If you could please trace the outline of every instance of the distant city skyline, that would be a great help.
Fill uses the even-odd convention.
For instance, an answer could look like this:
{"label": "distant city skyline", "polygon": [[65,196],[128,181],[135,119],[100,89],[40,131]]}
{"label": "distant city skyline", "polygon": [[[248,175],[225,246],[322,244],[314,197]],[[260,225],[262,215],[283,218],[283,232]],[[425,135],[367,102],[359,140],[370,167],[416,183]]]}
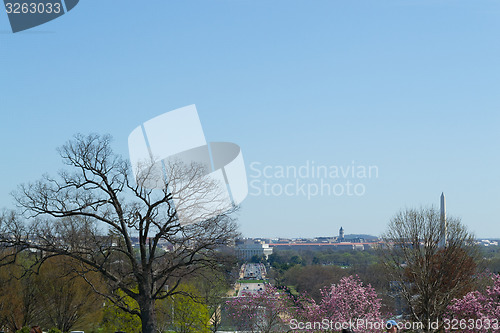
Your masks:
{"label": "distant city skyline", "polygon": [[[53,174],[63,167],[55,150],[77,133],[110,133],[115,150],[128,160],[127,137],[132,130],[145,121],[174,109],[195,103],[206,137],[215,142],[233,142],[241,147],[249,183],[249,194],[236,214],[242,235],[253,237],[312,237],[336,233],[341,225],[347,233],[381,235],[397,211],[424,206],[439,209],[439,195],[446,193],[448,216],[458,217],[479,238],[500,237],[500,218],[496,210],[500,202],[500,130],[500,64],[500,45],[498,40],[500,2],[446,1],[442,0],[363,2],[276,0],[149,2],[121,2],[119,13],[112,2],[86,0],[68,14],[29,31],[12,34],[5,11],[0,11],[0,68],[0,103],[3,118],[0,127],[0,145],[2,153],[0,207],[15,207],[9,194],[21,183],[37,180],[44,173]],[[318,177],[298,175],[300,167],[313,164],[328,172]],[[298,174],[275,173],[288,166]]]}

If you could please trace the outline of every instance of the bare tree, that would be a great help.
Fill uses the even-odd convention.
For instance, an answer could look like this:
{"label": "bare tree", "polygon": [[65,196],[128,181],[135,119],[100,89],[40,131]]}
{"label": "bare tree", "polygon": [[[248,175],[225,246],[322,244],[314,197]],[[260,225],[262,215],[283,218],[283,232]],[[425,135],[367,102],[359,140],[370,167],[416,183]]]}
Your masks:
{"label": "bare tree", "polygon": [[423,324],[424,328],[429,332],[433,331],[429,323],[440,321],[439,329],[441,329],[443,315],[453,299],[462,296],[472,288],[475,282],[477,263],[479,259],[479,253],[475,245],[474,238],[466,229],[459,219],[453,218],[448,218],[447,246],[443,247],[439,245],[443,231],[440,226],[440,213],[434,209],[409,209],[398,213],[390,222],[387,231],[382,237],[386,245],[382,252],[382,260],[391,281],[399,296],[403,298],[408,308],[409,318]]}
{"label": "bare tree", "polygon": [[[218,204],[218,197],[223,189],[206,176],[207,172],[201,165],[158,161],[143,164],[132,181],[129,164],[112,151],[109,136],[91,135],[87,136],[77,135],[58,150],[68,170],[60,171],[58,177],[45,176],[39,181],[21,186],[14,196],[25,214],[29,214],[27,224],[17,220],[2,224],[0,232],[4,243],[19,250],[27,248],[38,250],[42,262],[48,258],[60,255],[76,259],[80,264],[77,271],[96,292],[127,312],[140,316],[144,333],[154,333],[156,326],[154,302],[182,292],[178,287],[185,277],[195,275],[203,269],[217,269],[228,256],[224,251],[218,251],[221,247],[229,244],[237,235],[236,225],[226,211],[228,207]],[[137,301],[138,308],[131,308],[124,300],[125,295]],[[96,271],[105,283],[105,287],[89,278]]]}

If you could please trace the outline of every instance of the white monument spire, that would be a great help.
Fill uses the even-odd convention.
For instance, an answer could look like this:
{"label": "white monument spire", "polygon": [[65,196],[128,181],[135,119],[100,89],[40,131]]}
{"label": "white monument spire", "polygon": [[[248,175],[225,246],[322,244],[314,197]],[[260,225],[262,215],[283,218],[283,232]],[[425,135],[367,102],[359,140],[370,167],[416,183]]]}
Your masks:
{"label": "white monument spire", "polygon": [[444,193],[441,194],[440,209],[440,239],[439,246],[444,248],[445,246],[446,248],[447,240],[447,231],[446,210],[446,202],[445,198]]}

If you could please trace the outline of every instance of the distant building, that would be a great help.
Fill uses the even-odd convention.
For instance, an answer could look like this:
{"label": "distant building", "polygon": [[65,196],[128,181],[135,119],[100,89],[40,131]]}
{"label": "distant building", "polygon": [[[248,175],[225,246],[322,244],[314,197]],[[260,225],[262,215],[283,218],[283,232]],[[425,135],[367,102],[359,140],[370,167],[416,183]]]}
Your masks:
{"label": "distant building", "polygon": [[258,256],[260,257],[265,256],[266,260],[273,252],[273,248],[270,247],[269,244],[259,240],[246,239],[236,243],[236,253],[239,258],[245,260],[250,260],[254,256]]}
{"label": "distant building", "polygon": [[498,246],[498,241],[490,240],[480,240],[476,242],[476,244],[481,245],[486,247],[491,246]]}
{"label": "distant building", "polygon": [[331,243],[315,243],[311,242],[307,243],[273,243],[269,245],[273,248],[275,248],[278,250],[295,250],[302,251],[300,250],[321,251],[327,249],[348,251],[357,250],[361,251],[366,250],[371,250],[380,246],[381,242],[377,241],[378,242],[369,242],[357,243],[353,242]]}
{"label": "distant building", "polygon": [[333,243],[337,241],[338,237],[316,237],[316,238],[310,241],[310,242],[325,243]]}
{"label": "distant building", "polygon": [[356,250],[361,251],[365,250],[365,248],[363,244],[357,243],[344,243],[342,244],[338,244],[336,247],[337,249],[342,250]]}
{"label": "distant building", "polygon": [[339,231],[339,235],[338,240],[339,242],[343,242],[345,240],[344,237],[344,230],[342,226]]}

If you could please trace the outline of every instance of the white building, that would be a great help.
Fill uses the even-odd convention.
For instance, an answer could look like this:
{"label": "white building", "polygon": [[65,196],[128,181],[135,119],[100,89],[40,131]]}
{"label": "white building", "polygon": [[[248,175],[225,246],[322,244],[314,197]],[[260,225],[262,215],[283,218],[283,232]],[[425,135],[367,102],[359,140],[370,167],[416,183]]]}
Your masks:
{"label": "white building", "polygon": [[266,259],[273,253],[273,249],[269,245],[262,241],[247,239],[242,242],[236,245],[236,253],[239,258],[246,260],[250,260],[255,255],[260,257],[264,255]]}

